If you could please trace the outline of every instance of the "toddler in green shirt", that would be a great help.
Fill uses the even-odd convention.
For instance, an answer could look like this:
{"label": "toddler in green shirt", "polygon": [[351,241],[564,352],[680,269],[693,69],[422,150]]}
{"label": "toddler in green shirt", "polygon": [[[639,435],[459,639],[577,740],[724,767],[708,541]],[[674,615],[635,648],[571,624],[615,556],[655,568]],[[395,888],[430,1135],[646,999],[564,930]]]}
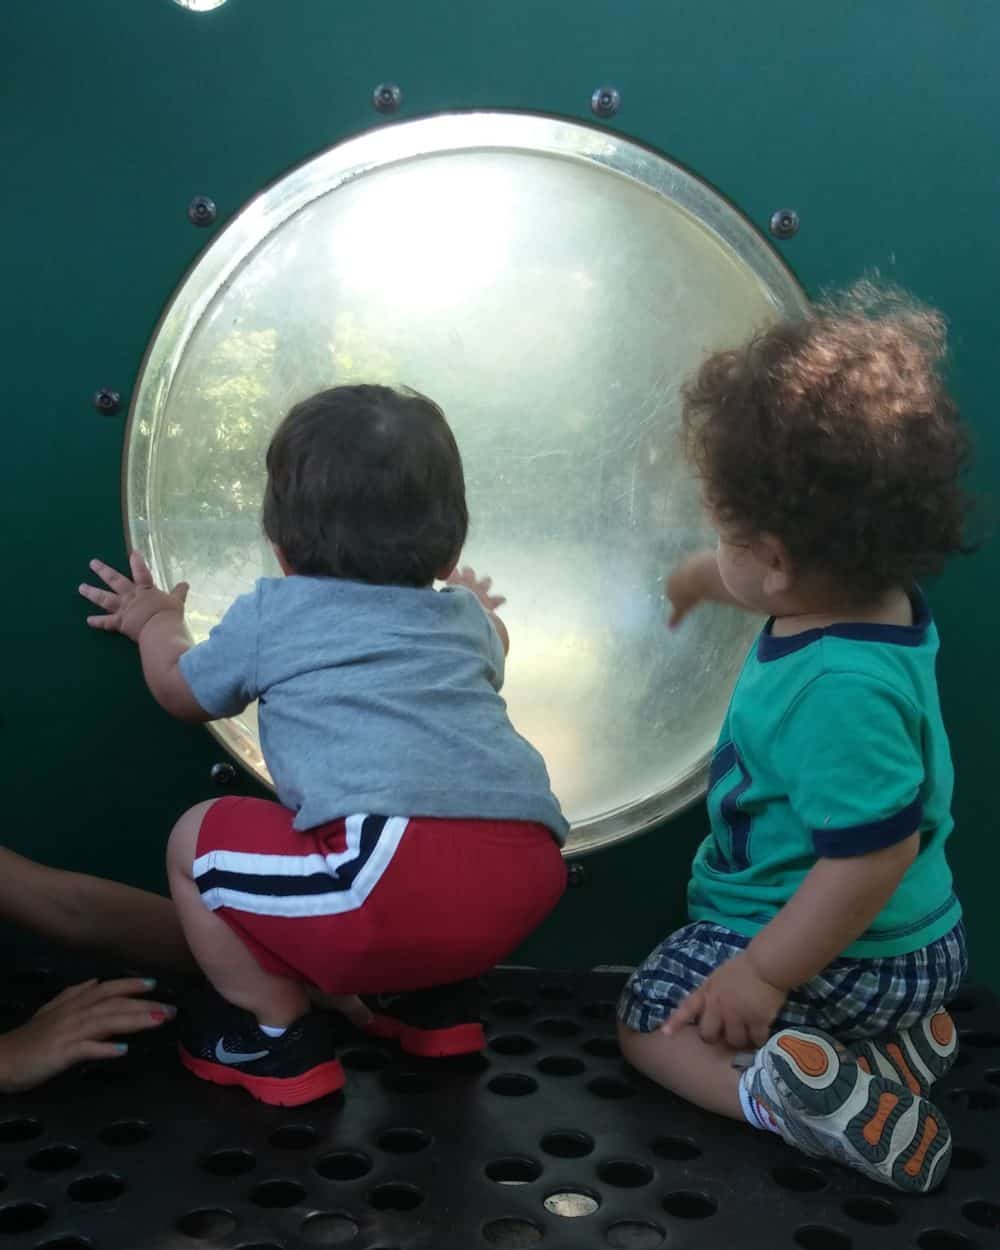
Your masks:
{"label": "toddler in green shirt", "polygon": [[622,1049],[632,1065],[689,1101],[781,1136],[810,1155],[830,1157],[899,1189],[921,1193],[941,1184],[951,1156],[951,1132],[927,1093],[953,1063],[958,1039],[946,1007],[966,970],[965,936],[944,848],[952,829],[953,768],[934,675],[939,636],[918,582],[963,547],[965,499],[960,483],[968,441],[939,375],[946,339],[940,316],[866,283],[799,322],[776,325],[741,348],[712,355],[684,390],[685,450],[702,480],[705,505],[719,536],[718,549],[689,558],[667,581],[674,628],[702,601],[735,605],[769,617],[739,676],[713,760],[708,799],[711,832],[696,855],[689,892],[690,924],[665,940],[631,976],[619,1006]]}

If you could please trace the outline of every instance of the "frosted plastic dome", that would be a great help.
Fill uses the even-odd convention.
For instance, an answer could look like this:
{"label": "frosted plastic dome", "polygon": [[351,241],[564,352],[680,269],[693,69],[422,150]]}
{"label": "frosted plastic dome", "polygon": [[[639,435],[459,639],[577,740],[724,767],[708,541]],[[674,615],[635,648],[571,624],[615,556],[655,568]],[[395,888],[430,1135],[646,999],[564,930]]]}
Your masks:
{"label": "frosted plastic dome", "polygon": [[[469,113],[392,125],[342,144],[294,170],[248,204],[210,246],[179,288],[153,339],[133,402],[127,447],[126,508],[130,540],[144,552],[161,584],[190,581],[189,624],[203,638],[234,597],[277,568],[259,524],[266,445],[289,405],[322,387],[358,380],[412,386],[442,404],[464,455],[472,523],[464,559],[495,579],[512,639],[505,693],[514,725],[544,753],[557,794],[574,826],[570,849],[586,850],[647,828],[695,797],[754,623],[730,610],[705,611],[674,635],[664,630],[663,576],[678,559],[709,540],[693,481],[677,449],[678,386],[709,349],[736,343],[761,324],[805,307],[799,288],[763,239],[733,207],[687,171],[611,132],[545,117]],[[254,710],[215,729],[232,754],[266,781]]]}

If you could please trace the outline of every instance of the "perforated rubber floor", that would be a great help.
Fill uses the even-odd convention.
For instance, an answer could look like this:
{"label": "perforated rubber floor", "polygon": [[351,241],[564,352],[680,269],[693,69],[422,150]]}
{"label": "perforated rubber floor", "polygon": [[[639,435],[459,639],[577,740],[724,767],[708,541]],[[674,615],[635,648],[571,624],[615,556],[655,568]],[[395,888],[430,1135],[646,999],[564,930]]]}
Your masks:
{"label": "perforated rubber floor", "polygon": [[[1000,1007],[992,997],[970,990],[954,1007],[964,1040],[960,1064],[936,1094],[951,1121],[956,1143],[954,1166],[943,1192],[907,1200],[834,1166],[814,1165],[771,1137],[703,1115],[626,1069],[615,1044],[613,1013],[620,973],[561,974],[503,969],[487,981],[488,1051],[467,1061],[417,1062],[361,1037],[346,1037],[340,1053],[348,1073],[346,1093],[295,1111],[260,1106],[242,1092],[203,1085],[180,1068],[166,1031],[135,1044],[127,1059],[82,1069],[30,1094],[0,1098],[0,1247],[39,1250],[291,1250],[295,1247],[342,1246],[349,1250],[598,1250],[726,1250],[730,1247],[815,1250],[983,1250],[1000,1246]],[[8,1027],[64,984],[93,970],[50,960],[47,969],[8,967],[4,1027]]]}

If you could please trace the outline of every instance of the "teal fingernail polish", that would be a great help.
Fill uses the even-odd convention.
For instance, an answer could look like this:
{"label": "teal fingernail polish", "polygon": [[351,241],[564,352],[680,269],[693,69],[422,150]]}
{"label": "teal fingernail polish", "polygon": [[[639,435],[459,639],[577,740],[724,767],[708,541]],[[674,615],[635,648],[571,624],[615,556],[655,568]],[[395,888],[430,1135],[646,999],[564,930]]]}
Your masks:
{"label": "teal fingernail polish", "polygon": [[143,979],[146,989],[150,990],[156,987],[157,982],[155,978],[145,978]]}
{"label": "teal fingernail polish", "polygon": [[117,1043],[115,1048],[119,1055],[124,1055],[128,1050],[128,1045],[124,1043]]}

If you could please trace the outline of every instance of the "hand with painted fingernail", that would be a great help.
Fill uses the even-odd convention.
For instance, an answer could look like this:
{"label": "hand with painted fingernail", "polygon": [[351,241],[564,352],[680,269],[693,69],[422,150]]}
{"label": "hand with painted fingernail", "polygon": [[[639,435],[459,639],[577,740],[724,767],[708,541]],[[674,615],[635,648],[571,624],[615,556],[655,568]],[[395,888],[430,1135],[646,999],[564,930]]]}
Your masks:
{"label": "hand with painted fingernail", "polygon": [[118,1058],[127,1053],[127,1044],[113,1039],[159,1027],[176,1013],[173,1007],[142,997],[154,988],[155,982],[139,977],[101,982],[93,979],[67,988],[37,1011],[25,1024],[0,1037],[0,1092],[16,1092],[33,1088],[80,1062]]}

